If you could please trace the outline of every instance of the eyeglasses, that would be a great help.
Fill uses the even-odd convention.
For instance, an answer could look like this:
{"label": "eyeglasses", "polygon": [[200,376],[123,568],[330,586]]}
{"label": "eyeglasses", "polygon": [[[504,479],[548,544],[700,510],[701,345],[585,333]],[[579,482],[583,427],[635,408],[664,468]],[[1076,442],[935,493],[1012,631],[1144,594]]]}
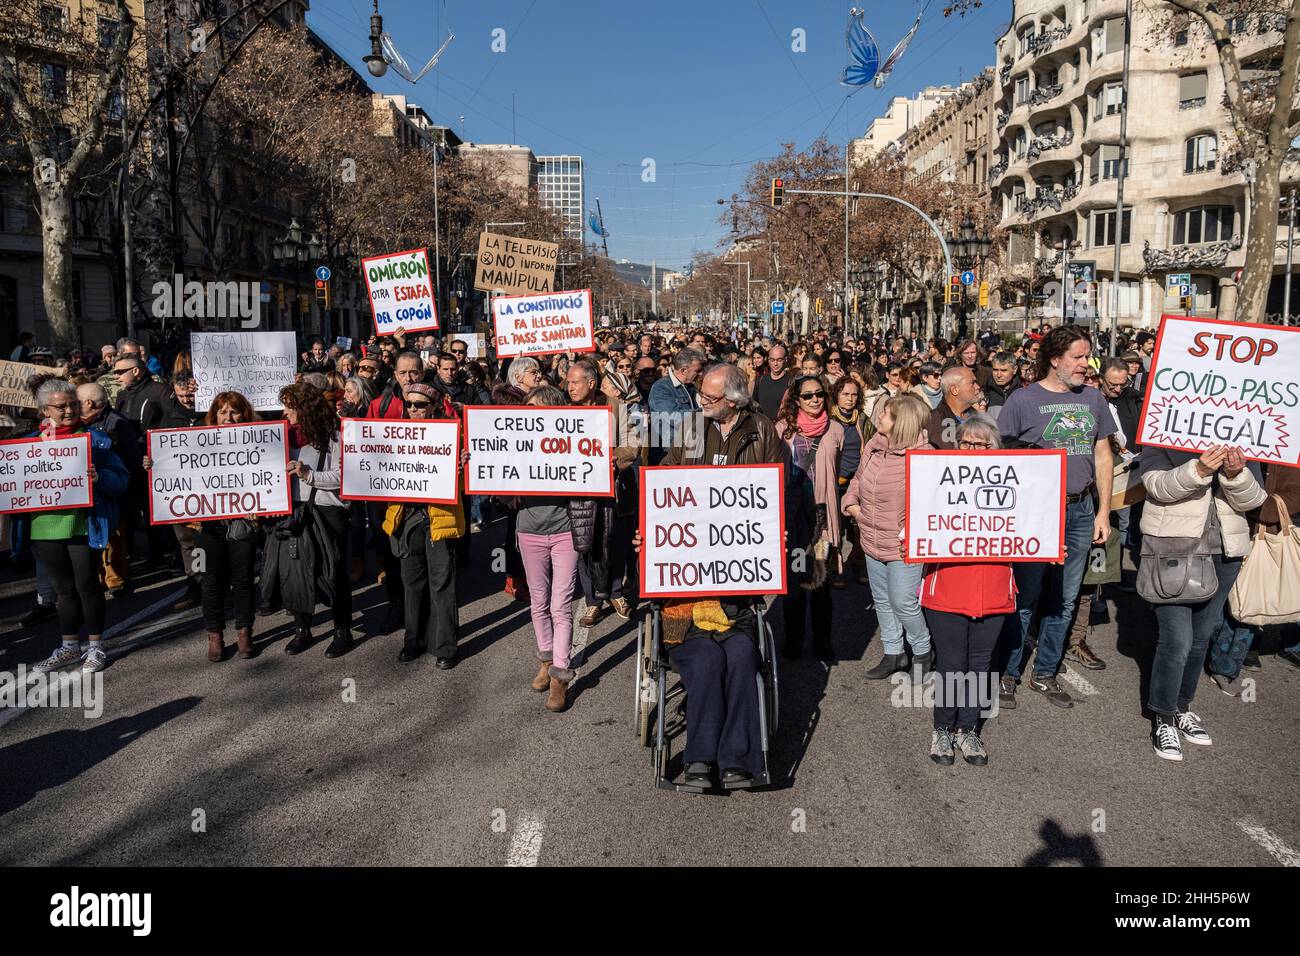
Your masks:
{"label": "eyeglasses", "polygon": [[128,373],[134,370],[134,366],[130,367],[122,368],[114,368],[111,373],[115,375],[120,375]]}
{"label": "eyeglasses", "polygon": [[72,403],[57,403],[51,402],[46,405],[45,408],[61,414],[76,410],[76,405]]}
{"label": "eyeglasses", "polygon": [[629,363],[617,363],[616,369],[620,371],[631,370],[633,366]]}
{"label": "eyeglasses", "polygon": [[698,397],[702,406],[715,404],[724,399],[725,395],[712,396],[702,392],[698,392]]}
{"label": "eyeglasses", "polygon": [[802,400],[824,400],[826,396],[825,391],[815,391],[817,392],[800,393],[798,397]]}
{"label": "eyeglasses", "polygon": [[967,450],[982,449],[989,449],[993,447],[990,442],[981,442],[965,440],[959,440],[958,445],[959,449]]}
{"label": "eyeglasses", "polygon": [[841,365],[841,359],[837,358],[831,358],[827,360],[827,365]]}
{"label": "eyeglasses", "polygon": [[408,401],[406,403],[407,408],[412,409],[426,409],[432,407],[432,403],[427,401]]}
{"label": "eyeglasses", "polygon": [[358,367],[358,374],[377,374],[378,370],[378,365],[373,365],[363,364]]}
{"label": "eyeglasses", "polygon": [[464,349],[450,349],[450,353],[454,355],[466,355],[468,350]]}

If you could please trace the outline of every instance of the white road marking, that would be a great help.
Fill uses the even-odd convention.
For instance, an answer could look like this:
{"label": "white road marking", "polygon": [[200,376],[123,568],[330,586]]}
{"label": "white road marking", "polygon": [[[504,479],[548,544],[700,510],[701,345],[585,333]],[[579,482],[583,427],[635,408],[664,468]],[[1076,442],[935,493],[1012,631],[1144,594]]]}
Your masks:
{"label": "white road marking", "polygon": [[1060,680],[1084,696],[1092,696],[1098,693],[1097,689],[1088,681],[1068,667],[1063,667],[1059,673]]}
{"label": "white road marking", "polygon": [[1240,820],[1236,823],[1242,831],[1275,859],[1281,865],[1287,867],[1300,867],[1300,854],[1288,846],[1274,833],[1262,826],[1249,820]]}
{"label": "white road marking", "polygon": [[544,814],[526,812],[521,814],[512,834],[506,863],[507,867],[527,867],[536,866],[542,845],[544,825]]}

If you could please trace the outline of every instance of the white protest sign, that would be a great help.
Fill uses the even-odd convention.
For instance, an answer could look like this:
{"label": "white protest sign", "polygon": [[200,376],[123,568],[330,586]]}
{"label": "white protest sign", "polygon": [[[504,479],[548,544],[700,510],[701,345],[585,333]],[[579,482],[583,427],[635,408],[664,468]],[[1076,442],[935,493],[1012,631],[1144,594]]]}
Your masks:
{"label": "white protest sign", "polygon": [[281,407],[279,395],[282,388],[294,384],[298,362],[294,331],[271,331],[267,332],[229,332],[191,333],[191,348],[194,378],[196,383],[195,408],[199,411],[207,411],[216,395],[224,391],[234,391],[243,394],[255,409],[261,411],[277,410]]}
{"label": "white protest sign", "polygon": [[464,413],[467,449],[471,455],[467,468],[466,494],[585,497],[613,495],[614,411],[606,406],[562,407],[465,406]]}
{"label": "white protest sign", "polygon": [[485,333],[471,333],[463,335],[457,337],[466,343],[467,351],[466,359],[473,360],[484,358],[486,354],[485,339]]}
{"label": "white protest sign", "polygon": [[1214,445],[1238,446],[1247,458],[1290,465],[1300,464],[1300,329],[1268,325],[1232,323],[1164,315],[1160,325],[1138,431],[1140,444],[1200,452]]}
{"label": "white protest sign", "polygon": [[152,467],[149,473],[150,500],[150,522],[154,525],[255,516],[288,515],[292,510],[287,474],[288,458],[287,422],[270,422],[155,430],[148,431],[148,451]]}
{"label": "white protest sign", "polygon": [[1066,476],[1066,451],[1033,449],[983,451],[912,450],[906,453],[905,559],[908,563],[943,562],[1060,562],[1064,556],[1064,492]]}
{"label": "white protest sign", "polygon": [[434,293],[429,275],[427,249],[423,248],[364,258],[361,262],[377,334],[409,333],[439,329]]}
{"label": "white protest sign", "polygon": [[780,594],[786,591],[784,536],[784,485],[782,464],[756,465],[646,467],[641,470],[640,528],[642,540],[640,593],[643,598]]}
{"label": "white protest sign", "polygon": [[437,504],[457,503],[457,479],[459,452],[459,422],[454,420],[425,420],[343,419],[342,424],[341,498],[350,500],[403,501]]}
{"label": "white protest sign", "polygon": [[495,343],[498,358],[544,355],[572,351],[581,353],[595,351],[590,289],[546,294],[518,296],[498,296],[492,300]]}
{"label": "white protest sign", "polygon": [[91,462],[90,437],[87,433],[54,439],[31,438],[0,441],[0,513],[16,513],[89,507],[93,504],[93,484],[89,479],[89,466]]}

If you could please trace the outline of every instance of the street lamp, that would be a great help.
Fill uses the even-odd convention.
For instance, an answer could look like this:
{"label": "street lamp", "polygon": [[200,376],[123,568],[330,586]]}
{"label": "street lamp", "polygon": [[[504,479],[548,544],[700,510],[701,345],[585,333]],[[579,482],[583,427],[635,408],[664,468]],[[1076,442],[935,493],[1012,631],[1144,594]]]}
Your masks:
{"label": "street lamp", "polygon": [[1061,325],[1066,325],[1067,298],[1071,285],[1069,269],[1071,254],[1080,247],[1080,243],[1063,236],[1060,240],[1053,244],[1052,248],[1060,252],[1062,259],[1061,314]]}
{"label": "street lamp", "polygon": [[381,37],[383,30],[383,20],[378,8],[378,0],[374,0],[373,7],[373,12],[370,18],[370,31],[369,36],[371,48],[371,53],[363,58],[369,72],[375,78],[383,77],[387,73],[388,65],[382,53],[381,44]]}
{"label": "street lamp", "polygon": [[[992,246],[992,239],[986,230],[977,231],[977,227],[968,211],[955,232],[947,237],[954,264],[963,271],[980,269]],[[958,335],[962,335],[967,323],[966,285],[962,283],[961,316]],[[950,281],[950,277],[945,277],[945,282]]]}
{"label": "street lamp", "polygon": [[300,306],[299,293],[299,266],[318,259],[323,255],[324,247],[317,232],[312,233],[310,239],[304,241],[302,228],[295,217],[288,228],[286,235],[273,243],[272,256],[278,263],[289,267],[294,279],[295,302]]}

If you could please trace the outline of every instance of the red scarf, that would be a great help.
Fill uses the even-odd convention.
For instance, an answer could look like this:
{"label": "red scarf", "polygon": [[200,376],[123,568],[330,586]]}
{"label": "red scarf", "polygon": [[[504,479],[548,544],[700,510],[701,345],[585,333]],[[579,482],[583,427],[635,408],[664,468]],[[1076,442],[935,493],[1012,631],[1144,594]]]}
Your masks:
{"label": "red scarf", "polygon": [[797,426],[801,435],[811,438],[817,437],[825,433],[829,424],[829,416],[825,413],[815,418],[799,408],[797,416]]}
{"label": "red scarf", "polygon": [[289,425],[288,434],[291,447],[296,449],[304,447],[306,444],[305,437],[299,424]]}
{"label": "red scarf", "polygon": [[78,422],[69,426],[56,426],[52,434],[43,428],[41,433],[57,439],[66,438],[79,433],[83,431],[82,423]]}

